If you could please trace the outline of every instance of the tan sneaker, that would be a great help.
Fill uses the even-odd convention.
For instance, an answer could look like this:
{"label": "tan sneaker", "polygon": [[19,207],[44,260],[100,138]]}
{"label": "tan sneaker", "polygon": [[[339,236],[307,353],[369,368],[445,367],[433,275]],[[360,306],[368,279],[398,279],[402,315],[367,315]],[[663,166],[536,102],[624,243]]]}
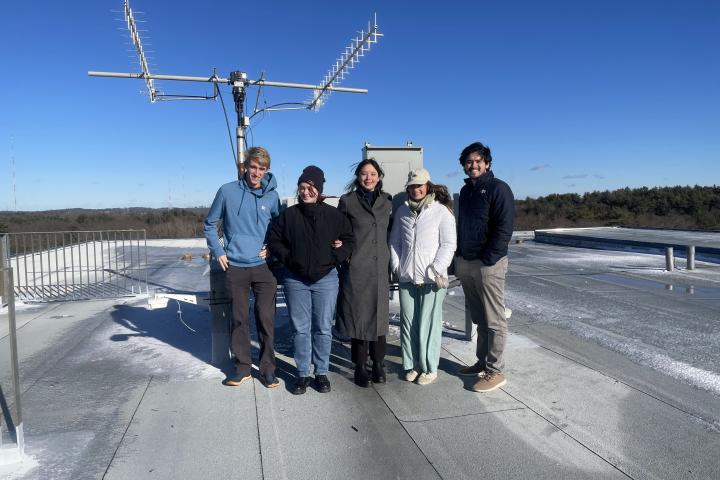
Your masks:
{"label": "tan sneaker", "polygon": [[472,390],[478,392],[484,393],[492,391],[498,388],[503,386],[507,383],[504,374],[487,371],[484,376],[483,376],[473,385]]}
{"label": "tan sneaker", "polygon": [[239,386],[242,384],[252,380],[252,376],[248,374],[248,375],[245,376],[237,375],[231,378],[226,379],[224,383],[227,386]]}
{"label": "tan sneaker", "polygon": [[404,377],[406,381],[411,382],[415,381],[418,376],[418,372],[414,370],[409,370],[405,372],[405,376]]}
{"label": "tan sneaker", "polygon": [[485,366],[480,366],[477,362],[476,364],[459,368],[457,371],[458,375],[463,376],[477,376],[481,377],[485,375]]}
{"label": "tan sneaker", "polygon": [[437,373],[421,373],[417,380],[418,385],[427,385],[433,382],[437,379]]}

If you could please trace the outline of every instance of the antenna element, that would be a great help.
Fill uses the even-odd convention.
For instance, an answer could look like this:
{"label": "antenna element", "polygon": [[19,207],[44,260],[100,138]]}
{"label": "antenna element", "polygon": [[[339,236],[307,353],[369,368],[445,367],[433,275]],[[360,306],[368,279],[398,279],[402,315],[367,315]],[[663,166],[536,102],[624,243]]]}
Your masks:
{"label": "antenna element", "polygon": [[375,13],[372,24],[368,21],[368,32],[360,31],[358,37],[354,38],[341,56],[330,69],[321,82],[317,89],[313,90],[313,96],[310,100],[307,108],[316,111],[323,105],[333,89],[332,87],[337,87],[344,78],[366,52],[368,52],[373,44],[377,43],[379,37],[383,36],[379,31],[377,23],[377,16]]}

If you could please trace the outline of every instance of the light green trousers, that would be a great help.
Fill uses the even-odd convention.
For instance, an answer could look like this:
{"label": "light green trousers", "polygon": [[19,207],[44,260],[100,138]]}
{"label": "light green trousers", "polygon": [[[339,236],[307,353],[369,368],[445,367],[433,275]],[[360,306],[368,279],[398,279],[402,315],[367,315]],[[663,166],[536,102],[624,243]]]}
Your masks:
{"label": "light green trousers", "polygon": [[436,373],[440,357],[442,329],[442,306],[447,289],[441,289],[433,284],[415,285],[411,283],[400,283],[399,294],[401,314],[401,343],[403,367],[407,371],[413,369],[421,373]]}

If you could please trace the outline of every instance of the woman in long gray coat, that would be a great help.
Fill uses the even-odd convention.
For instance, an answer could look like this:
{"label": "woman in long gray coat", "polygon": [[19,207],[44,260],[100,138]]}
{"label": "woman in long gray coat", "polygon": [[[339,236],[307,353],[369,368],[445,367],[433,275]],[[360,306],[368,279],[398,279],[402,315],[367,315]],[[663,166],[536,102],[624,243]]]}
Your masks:
{"label": "woman in long gray coat", "polygon": [[340,293],[338,312],[340,331],[351,338],[352,361],[355,365],[354,383],[362,387],[369,387],[371,378],[366,369],[368,351],[373,362],[371,379],[375,383],[384,383],[386,379],[384,367],[389,310],[389,260],[388,233],[392,207],[391,196],[382,190],[382,179],[384,172],[374,159],[366,159],[359,163],[355,171],[355,180],[348,186],[351,190],[340,198],[338,209],[346,215],[351,222],[356,243],[352,256],[341,268]]}

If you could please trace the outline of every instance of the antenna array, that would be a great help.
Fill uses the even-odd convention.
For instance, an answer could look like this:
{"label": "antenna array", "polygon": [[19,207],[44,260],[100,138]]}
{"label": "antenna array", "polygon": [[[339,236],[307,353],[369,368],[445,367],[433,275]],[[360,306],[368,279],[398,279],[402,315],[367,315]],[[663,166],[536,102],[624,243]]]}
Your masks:
{"label": "antenna array", "polygon": [[[251,118],[259,113],[268,111],[309,109],[317,111],[326,101],[331,92],[335,91],[353,93],[367,93],[366,89],[343,87],[338,86],[344,78],[360,59],[382,35],[379,31],[376,14],[372,23],[368,22],[368,31],[359,31],[359,36],[355,38],[325,76],[319,85],[270,81],[262,77],[256,80],[248,79],[247,74],[241,71],[232,71],[228,78],[219,77],[213,69],[213,75],[204,77],[175,75],[151,74],[134,16],[128,0],[124,0],[124,11],[126,23],[138,56],[142,73],[105,72],[89,71],[88,76],[144,79],[151,102],[166,100],[214,100],[220,96],[219,84],[231,85],[237,116],[236,141],[237,145],[237,156],[233,150],[234,159],[241,175],[245,146],[245,130],[249,127]],[[245,97],[247,87],[280,87],[313,90],[313,98],[304,102],[285,102],[258,109],[256,100],[255,110],[251,116],[245,116]],[[190,82],[213,83],[214,91],[213,96],[197,95],[171,95],[155,90],[154,80],[168,80]],[[297,105],[292,108],[287,105]]]}
{"label": "antenna array", "polygon": [[372,23],[368,21],[368,31],[361,30],[358,37],[354,38],[341,56],[330,69],[321,82],[317,89],[313,90],[313,96],[309,102],[307,108],[316,111],[324,104],[327,98],[332,93],[332,87],[337,87],[344,78],[364,54],[368,52],[373,44],[377,43],[379,37],[383,36],[379,31],[377,23],[377,16],[375,13]]}
{"label": "antenna array", "polygon": [[140,66],[142,71],[141,78],[144,78],[151,103],[154,103],[157,99],[157,92],[154,86],[154,80],[151,78],[148,64],[140,37],[133,14],[132,10],[129,5],[129,0],[124,0],[124,15],[131,38],[137,52],[139,59]]}

